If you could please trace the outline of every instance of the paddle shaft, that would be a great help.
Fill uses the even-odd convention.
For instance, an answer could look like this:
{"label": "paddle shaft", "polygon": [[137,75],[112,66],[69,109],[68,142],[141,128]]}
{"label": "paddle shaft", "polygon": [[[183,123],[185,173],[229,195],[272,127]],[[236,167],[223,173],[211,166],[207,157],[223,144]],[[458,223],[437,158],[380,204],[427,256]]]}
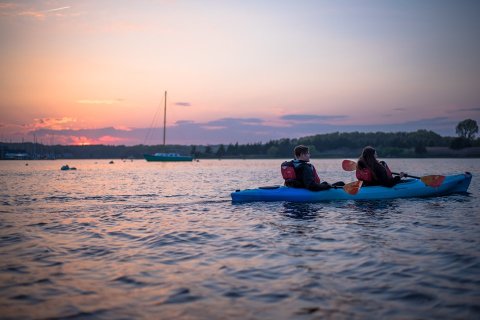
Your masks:
{"label": "paddle shaft", "polygon": [[[416,176],[414,176],[406,174],[406,177],[409,177],[417,179],[422,179],[420,177]],[[395,172],[390,172],[395,175],[401,175],[399,173]]]}

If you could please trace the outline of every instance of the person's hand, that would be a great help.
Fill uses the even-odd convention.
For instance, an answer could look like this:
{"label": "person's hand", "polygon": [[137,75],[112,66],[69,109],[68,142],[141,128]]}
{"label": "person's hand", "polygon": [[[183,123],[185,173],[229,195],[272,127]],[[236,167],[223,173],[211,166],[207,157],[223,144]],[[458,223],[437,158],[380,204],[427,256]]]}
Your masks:
{"label": "person's hand", "polygon": [[404,178],[408,176],[408,174],[403,172],[400,172],[399,176],[402,178]]}

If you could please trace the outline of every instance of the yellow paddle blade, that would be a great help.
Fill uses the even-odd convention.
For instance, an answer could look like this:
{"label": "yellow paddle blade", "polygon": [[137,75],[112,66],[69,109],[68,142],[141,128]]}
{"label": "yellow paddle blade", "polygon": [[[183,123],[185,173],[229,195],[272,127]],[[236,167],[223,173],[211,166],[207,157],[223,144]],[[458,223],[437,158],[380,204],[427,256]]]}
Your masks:
{"label": "yellow paddle blade", "polygon": [[445,176],[441,175],[427,175],[429,176],[425,176],[421,177],[421,181],[426,185],[432,187],[438,187],[442,184],[445,179]]}
{"label": "yellow paddle blade", "polygon": [[342,162],[342,166],[343,170],[348,171],[353,171],[357,169],[357,165],[355,161],[349,160],[343,160]]}
{"label": "yellow paddle blade", "polygon": [[359,192],[361,187],[363,183],[363,181],[356,181],[346,184],[345,185],[343,188],[345,192],[351,195],[355,195]]}

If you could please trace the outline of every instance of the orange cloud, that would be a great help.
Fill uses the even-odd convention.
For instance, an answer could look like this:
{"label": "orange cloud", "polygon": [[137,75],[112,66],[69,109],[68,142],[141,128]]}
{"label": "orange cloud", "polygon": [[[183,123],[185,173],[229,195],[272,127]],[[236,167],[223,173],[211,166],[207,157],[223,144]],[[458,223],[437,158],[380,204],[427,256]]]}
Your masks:
{"label": "orange cloud", "polygon": [[118,103],[123,100],[121,99],[107,99],[103,100],[91,99],[84,99],[80,100],[77,100],[76,103],[81,104],[113,104]]}
{"label": "orange cloud", "polygon": [[35,18],[39,20],[43,20],[45,17],[46,16],[45,13],[40,12],[36,11],[24,11],[17,14],[20,16],[26,16]]}
{"label": "orange cloud", "polygon": [[70,129],[72,124],[78,121],[74,118],[67,117],[63,117],[61,118],[46,118],[34,119],[34,123],[26,126],[33,130],[45,128],[44,129],[60,130],[65,129]]}
{"label": "orange cloud", "polygon": [[109,145],[128,144],[131,139],[123,138],[116,137],[107,135],[96,138],[91,138],[84,135],[74,136],[76,135],[55,135],[55,143],[66,145],[97,145],[101,144],[105,145]]}
{"label": "orange cloud", "polygon": [[5,15],[7,14],[9,10],[13,10],[19,7],[18,6],[16,3],[0,3],[0,14]]}
{"label": "orange cloud", "polygon": [[32,7],[28,7],[27,5],[10,2],[11,3],[0,3],[0,16],[23,16],[30,17],[34,18],[38,20],[44,20],[48,16],[62,16],[64,15],[58,12],[72,8],[67,6],[50,9],[44,10],[38,10]]}
{"label": "orange cloud", "polygon": [[109,145],[118,144],[125,141],[125,139],[111,136],[102,136],[97,140],[98,144],[105,144]]}

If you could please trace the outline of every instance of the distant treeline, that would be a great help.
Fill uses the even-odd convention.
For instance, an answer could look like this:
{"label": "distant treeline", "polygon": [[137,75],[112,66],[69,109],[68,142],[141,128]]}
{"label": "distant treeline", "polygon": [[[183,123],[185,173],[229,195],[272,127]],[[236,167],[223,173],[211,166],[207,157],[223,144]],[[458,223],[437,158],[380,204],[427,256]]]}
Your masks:
{"label": "distant treeline", "polygon": [[[7,153],[18,152],[26,152],[32,159],[47,158],[108,159],[142,159],[144,154],[152,154],[158,152],[173,152],[183,154],[190,154],[198,158],[291,158],[295,146],[299,144],[309,146],[313,157],[358,157],[360,150],[367,145],[374,146],[381,157],[418,157],[441,156],[479,156],[477,149],[472,147],[480,147],[480,139],[468,139],[464,137],[443,137],[432,131],[419,130],[414,132],[405,132],[387,133],[383,132],[367,133],[361,132],[321,134],[294,139],[287,139],[273,140],[266,143],[205,145],[169,145],[165,146],[157,145],[148,146],[144,145],[129,146],[91,145],[74,146],[70,145],[46,145],[30,143],[0,143],[0,158],[5,159]],[[476,150],[472,152],[457,152],[466,149]]]}

